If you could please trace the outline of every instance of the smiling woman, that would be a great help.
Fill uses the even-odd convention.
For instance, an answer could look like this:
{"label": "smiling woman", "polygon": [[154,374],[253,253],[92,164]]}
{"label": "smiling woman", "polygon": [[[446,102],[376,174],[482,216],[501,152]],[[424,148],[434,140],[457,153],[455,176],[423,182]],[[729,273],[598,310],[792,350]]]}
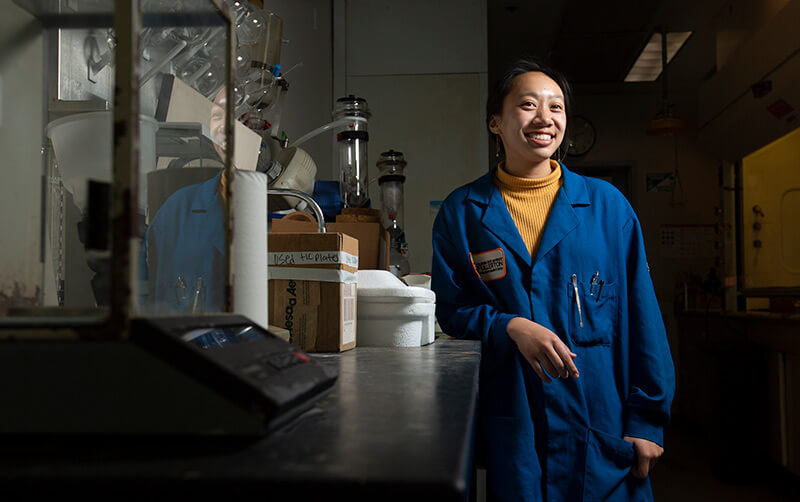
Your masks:
{"label": "smiling woman", "polygon": [[[552,143],[545,146],[552,147],[548,159],[554,155],[560,158],[564,156],[560,148],[567,133],[567,117],[571,110],[571,87],[565,77],[558,71],[545,67],[534,61],[520,60],[496,83],[487,101],[486,109],[487,125],[490,132],[494,134],[497,145],[505,151],[508,166],[509,148],[513,148],[514,144],[506,144],[513,139],[513,133],[509,134],[502,131],[504,122],[517,120],[518,125],[529,126],[524,133],[534,133],[539,132],[550,136]],[[546,168],[548,164],[540,158],[530,160]],[[538,152],[539,156],[546,154],[550,147]],[[549,169],[543,169],[545,175],[549,173]],[[539,141],[547,141],[542,135]],[[534,128],[539,127],[544,130],[538,131]],[[525,152],[524,147],[519,153]]]}
{"label": "smiling woman", "polygon": [[487,126],[505,152],[505,160],[481,178],[452,192],[441,206],[433,228],[432,288],[437,294],[437,319],[446,333],[456,337],[482,340],[479,406],[479,433],[491,500],[652,500],[647,474],[663,451],[663,426],[667,423],[674,389],[674,372],[664,327],[648,270],[639,221],[624,196],[607,182],[574,174],[558,161],[567,131],[571,89],[562,75],[531,61],[518,61],[495,87],[487,102]]}
{"label": "smiling woman", "polygon": [[500,137],[506,154],[505,168],[510,174],[525,178],[537,178],[545,176],[551,172],[550,159],[558,149],[564,139],[567,123],[566,109],[564,93],[553,79],[541,72],[529,72],[515,78],[511,89],[503,103],[502,112],[491,116],[488,130]]}

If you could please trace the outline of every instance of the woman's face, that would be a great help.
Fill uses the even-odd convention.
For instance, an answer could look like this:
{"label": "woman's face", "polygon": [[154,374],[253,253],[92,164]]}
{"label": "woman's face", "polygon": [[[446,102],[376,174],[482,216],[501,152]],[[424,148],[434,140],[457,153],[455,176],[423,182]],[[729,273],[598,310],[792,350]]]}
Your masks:
{"label": "woman's face", "polygon": [[493,116],[490,123],[490,130],[501,137],[506,154],[507,161],[530,163],[540,163],[550,159],[563,141],[567,123],[564,95],[560,87],[550,77],[540,72],[530,72],[515,77],[511,90],[504,100],[501,115]]}

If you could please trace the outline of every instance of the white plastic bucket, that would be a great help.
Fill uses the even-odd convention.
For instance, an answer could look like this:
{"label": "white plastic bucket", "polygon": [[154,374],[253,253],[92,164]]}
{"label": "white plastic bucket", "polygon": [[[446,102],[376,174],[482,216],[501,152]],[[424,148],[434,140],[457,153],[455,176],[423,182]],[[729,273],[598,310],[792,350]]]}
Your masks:
{"label": "white plastic bucket", "polygon": [[[112,182],[113,112],[107,111],[75,114],[52,121],[48,124],[46,132],[52,143],[56,159],[66,188],[71,192],[76,203],[81,210],[85,209],[87,195],[86,190],[88,178],[103,182]],[[146,174],[156,168],[156,135],[159,123],[151,117],[140,116],[140,135],[139,200],[140,210],[143,211],[146,203]]]}

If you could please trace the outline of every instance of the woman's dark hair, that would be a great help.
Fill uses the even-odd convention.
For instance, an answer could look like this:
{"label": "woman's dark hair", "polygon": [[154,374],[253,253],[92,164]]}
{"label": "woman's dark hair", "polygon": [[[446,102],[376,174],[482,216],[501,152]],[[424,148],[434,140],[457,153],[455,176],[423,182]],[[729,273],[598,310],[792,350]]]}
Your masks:
{"label": "woman's dark hair", "polygon": [[[534,58],[522,58],[513,63],[501,79],[497,81],[490,91],[486,105],[486,124],[488,129],[493,116],[501,115],[504,99],[511,91],[514,79],[519,76],[531,72],[539,72],[545,74],[557,84],[563,93],[565,110],[567,117],[567,130],[569,129],[571,109],[571,87],[566,77],[557,70],[544,65]],[[565,130],[564,140],[559,148],[565,154],[568,147],[568,134]],[[502,141],[495,135],[494,141],[502,148]]]}

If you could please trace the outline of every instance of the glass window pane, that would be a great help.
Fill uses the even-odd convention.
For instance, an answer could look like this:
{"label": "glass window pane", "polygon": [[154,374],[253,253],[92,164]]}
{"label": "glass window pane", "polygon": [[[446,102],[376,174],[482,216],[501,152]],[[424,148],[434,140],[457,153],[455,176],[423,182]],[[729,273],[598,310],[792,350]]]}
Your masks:
{"label": "glass window pane", "polygon": [[141,40],[141,108],[150,112],[153,121],[140,127],[140,144],[142,159],[140,168],[138,214],[142,224],[139,239],[139,308],[142,315],[204,314],[227,311],[226,287],[227,279],[226,211],[224,201],[222,172],[225,156],[227,30],[224,20],[210,2],[182,2],[154,1],[145,3],[144,24]]}
{"label": "glass window pane", "polygon": [[[19,2],[10,3],[0,18],[0,165],[6,182],[0,185],[0,208],[5,216],[0,225],[0,317],[65,315],[102,317],[108,314],[113,288],[126,289],[126,281],[136,292],[134,313],[155,314],[227,312],[227,216],[221,196],[220,175],[225,156],[227,21],[214,2],[195,0],[143,0],[138,54],[120,54],[114,24],[116,2],[92,0]],[[132,56],[139,66],[139,173],[134,185],[138,189],[131,212],[135,220],[133,264],[134,277],[113,277],[111,242],[114,214],[121,214],[112,199],[114,135],[128,134],[128,128],[114,128],[113,98],[117,65],[128,65]]]}

